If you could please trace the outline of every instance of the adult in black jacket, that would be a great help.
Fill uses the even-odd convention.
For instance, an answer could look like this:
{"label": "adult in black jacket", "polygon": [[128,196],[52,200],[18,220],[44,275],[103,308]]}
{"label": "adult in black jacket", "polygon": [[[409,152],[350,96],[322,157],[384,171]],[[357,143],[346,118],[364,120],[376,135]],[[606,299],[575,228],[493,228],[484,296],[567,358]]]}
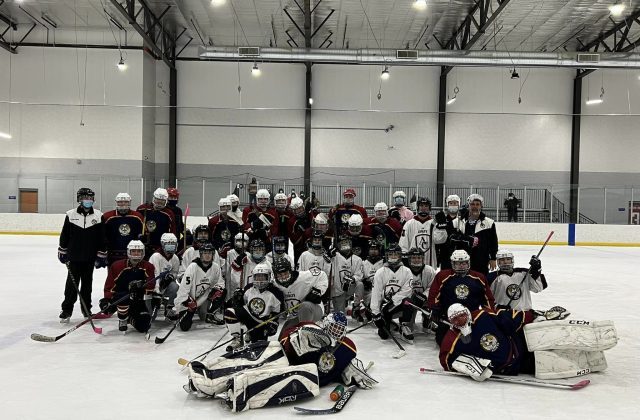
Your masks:
{"label": "adult in black jacket", "polygon": [[[78,291],[85,304],[86,310],[90,312],[93,275],[93,268],[107,267],[107,252],[104,225],[101,221],[102,215],[100,211],[93,208],[95,194],[90,188],[80,188],[77,193],[77,200],[80,205],[76,208],[69,210],[66,214],[65,221],[59,239],[58,258],[62,264],[68,264],[68,272],[64,294],[64,299],[61,305],[62,310],[59,316],[61,323],[69,322],[78,295]],[[83,307],[83,315],[86,317],[91,315],[85,312]],[[74,278],[76,285],[72,284]]]}

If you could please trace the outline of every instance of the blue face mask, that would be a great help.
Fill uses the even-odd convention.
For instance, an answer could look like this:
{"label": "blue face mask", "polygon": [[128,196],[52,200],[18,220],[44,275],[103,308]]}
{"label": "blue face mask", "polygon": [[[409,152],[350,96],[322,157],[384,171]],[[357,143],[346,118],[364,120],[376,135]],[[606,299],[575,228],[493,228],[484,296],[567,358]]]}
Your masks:
{"label": "blue face mask", "polygon": [[81,205],[82,203],[83,208],[88,209],[90,209],[93,205],[94,201],[92,200],[81,200]]}
{"label": "blue face mask", "polygon": [[167,244],[163,246],[166,253],[175,253],[176,249],[176,245],[174,244]]}

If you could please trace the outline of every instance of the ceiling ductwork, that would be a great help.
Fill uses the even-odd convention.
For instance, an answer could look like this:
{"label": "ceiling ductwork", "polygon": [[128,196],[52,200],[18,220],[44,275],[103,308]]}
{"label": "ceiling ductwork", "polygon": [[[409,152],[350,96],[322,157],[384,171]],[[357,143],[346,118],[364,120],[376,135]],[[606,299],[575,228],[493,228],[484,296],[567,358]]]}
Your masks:
{"label": "ceiling ductwork", "polygon": [[346,64],[359,64],[389,66],[393,65],[422,66],[469,66],[492,67],[556,67],[588,69],[613,68],[640,68],[640,53],[600,53],[597,60],[592,56],[590,61],[586,62],[578,58],[579,52],[520,52],[492,51],[463,51],[441,50],[419,51],[417,58],[405,59],[397,58],[397,50],[362,49],[358,50],[314,49],[305,49],[261,48],[259,57],[246,58],[239,55],[237,47],[200,47],[199,56],[202,60],[229,61],[253,61],[257,59],[266,62],[304,62]]}

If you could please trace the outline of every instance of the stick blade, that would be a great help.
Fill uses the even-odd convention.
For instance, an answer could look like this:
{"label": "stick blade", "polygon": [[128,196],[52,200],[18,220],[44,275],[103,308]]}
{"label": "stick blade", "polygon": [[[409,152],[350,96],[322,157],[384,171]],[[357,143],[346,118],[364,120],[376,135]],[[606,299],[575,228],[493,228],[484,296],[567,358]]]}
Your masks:
{"label": "stick blade", "polygon": [[51,337],[42,335],[41,334],[33,333],[30,337],[32,340],[42,342],[54,342],[56,341],[55,337]]}
{"label": "stick blade", "polygon": [[392,356],[394,359],[398,359],[404,357],[406,355],[406,351],[404,350],[400,350]]}
{"label": "stick blade", "polygon": [[96,334],[102,334],[103,331],[101,327],[95,327],[94,325],[93,330]]}
{"label": "stick blade", "polygon": [[159,337],[155,337],[155,344],[161,344],[166,340],[164,339]]}
{"label": "stick blade", "polygon": [[576,390],[581,389],[585,387],[590,384],[590,380],[587,379],[571,385],[570,389],[572,390]]}

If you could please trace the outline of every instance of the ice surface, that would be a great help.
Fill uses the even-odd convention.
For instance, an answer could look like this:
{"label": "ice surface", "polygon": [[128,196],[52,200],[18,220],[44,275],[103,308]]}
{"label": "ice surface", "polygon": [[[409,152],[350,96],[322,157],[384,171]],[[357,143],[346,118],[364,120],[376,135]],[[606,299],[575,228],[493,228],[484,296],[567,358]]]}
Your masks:
{"label": "ice surface", "polygon": [[[206,350],[225,332],[222,326],[205,329],[200,323],[190,332],[175,331],[163,345],[154,345],[153,335],[168,331],[169,323],[155,322],[151,342],[132,329],[124,336],[118,332],[116,318],[96,322],[105,329],[103,336],[95,335],[88,324],[56,343],[34,342],[29,337],[32,332],[56,336],[82,320],[77,303],[70,325],[60,325],[58,320],[66,269],[56,259],[57,237],[0,236],[0,254],[3,265],[3,307],[0,318],[0,418],[5,419],[215,419],[223,417],[274,419],[297,417],[291,405],[233,414],[225,410],[217,400],[201,400],[188,395],[182,389],[187,377],[177,363],[178,356],[189,358]],[[365,362],[376,361],[371,373],[380,383],[375,390],[359,390],[340,415],[354,419],[447,419],[451,418],[500,419],[640,419],[637,399],[640,394],[640,334],[638,310],[640,283],[637,273],[640,248],[561,247],[549,246],[540,257],[549,285],[547,290],[533,297],[535,307],[541,309],[560,304],[570,310],[574,319],[613,319],[621,339],[616,347],[606,352],[609,370],[571,380],[591,379],[591,385],[577,392],[498,383],[478,383],[466,378],[436,376],[418,373],[419,366],[439,368],[433,335],[416,334],[416,345],[406,345],[407,355],[399,360],[391,357],[397,350],[392,341],[381,342],[371,327],[362,328],[351,336],[358,348],[358,357]],[[331,386],[323,389],[319,397],[295,405],[316,408],[329,408]],[[518,265],[524,265],[539,248],[532,246],[512,246]],[[106,270],[95,271],[93,301],[95,309],[102,292]]]}

